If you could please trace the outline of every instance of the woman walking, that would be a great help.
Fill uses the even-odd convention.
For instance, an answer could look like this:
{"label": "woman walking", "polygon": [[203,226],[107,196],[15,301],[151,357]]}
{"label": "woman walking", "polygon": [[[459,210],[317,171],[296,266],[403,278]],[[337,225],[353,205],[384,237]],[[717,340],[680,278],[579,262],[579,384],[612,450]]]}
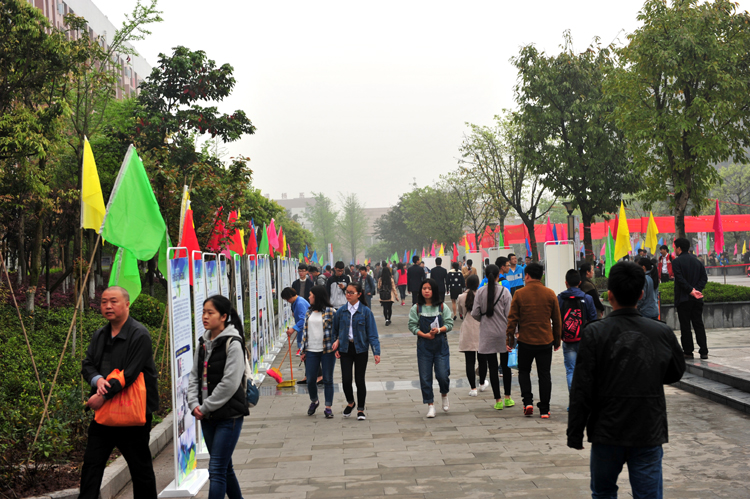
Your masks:
{"label": "woman walking", "polygon": [[[470,396],[477,396],[476,377],[476,372],[475,367],[477,359],[477,353],[479,345],[479,322],[474,319],[471,315],[479,282],[478,276],[470,276],[466,283],[467,291],[458,297],[458,310],[459,314],[463,320],[461,327],[459,339],[459,351],[464,353],[466,366],[466,373],[471,389],[469,393]],[[479,356],[479,390],[483,392],[490,383],[486,380],[487,370],[487,362],[485,356]]]}
{"label": "woman walking", "polygon": [[[494,408],[498,410],[515,405],[511,397],[511,383],[512,373],[508,366],[508,355],[506,344],[507,319],[510,311],[511,299],[511,294],[505,287],[498,284],[500,270],[497,265],[492,264],[485,268],[488,280],[487,285],[479,289],[476,294],[471,315],[480,322],[478,354],[486,359],[493,393],[496,402]],[[505,400],[501,397],[499,386],[498,364],[498,354],[499,352],[503,376]]]}
{"label": "woman walking", "polygon": [[458,262],[453,262],[451,270],[448,271],[447,277],[447,281],[451,299],[451,305],[454,322],[457,317],[457,301],[459,296],[463,291],[466,285],[463,275],[460,270],[460,266]]}
{"label": "woman walking", "polygon": [[427,418],[435,418],[433,383],[433,371],[438,382],[442,400],[442,406],[444,413],[449,411],[449,402],[448,398],[450,369],[449,361],[450,355],[447,334],[452,329],[453,321],[451,310],[440,301],[440,296],[437,282],[433,279],[429,278],[422,282],[421,289],[417,299],[417,304],[413,305],[410,311],[408,326],[411,332],[418,336],[417,345],[417,354],[418,366],[423,402],[428,405]]}
{"label": "woman walking", "polygon": [[319,406],[317,386],[316,380],[322,364],[322,379],[324,386],[324,393],[325,403],[324,416],[328,419],[333,418],[332,406],[333,396],[333,372],[336,360],[332,338],[333,318],[336,311],[329,302],[326,287],[322,285],[315,285],[310,289],[309,300],[310,306],[306,314],[301,347],[301,360],[305,363],[308,391],[311,402],[308,413],[311,417]]}
{"label": "woman walking", "polygon": [[643,316],[651,319],[658,320],[659,314],[657,295],[658,283],[658,278],[655,279],[654,272],[656,269],[651,260],[646,257],[642,257],[637,262],[643,269],[646,275],[646,280],[643,291],[643,296],[637,303],[637,309]]}
{"label": "woman walking", "polygon": [[405,268],[403,263],[399,263],[397,269],[398,278],[397,282],[397,286],[400,294],[401,300],[401,305],[404,306],[405,302],[407,283],[407,269]]}
{"label": "woman walking", "polygon": [[343,417],[348,418],[354,410],[355,402],[352,386],[352,375],[354,370],[354,377],[357,388],[357,420],[366,420],[365,409],[366,390],[365,375],[369,356],[368,349],[371,347],[376,365],[380,363],[380,348],[377,329],[374,317],[366,302],[361,283],[349,283],[345,292],[347,305],[339,308],[334,316],[333,329],[333,343],[332,347],[341,363],[342,383],[347,405],[343,412]]}
{"label": "woman walking", "polygon": [[377,287],[379,294],[381,306],[382,306],[385,320],[385,326],[391,325],[392,309],[393,303],[398,300],[398,293],[397,288],[392,276],[390,269],[386,267],[382,271],[381,275],[377,282]]}
{"label": "woman walking", "polygon": [[242,428],[244,417],[249,414],[246,396],[245,361],[246,351],[243,327],[236,311],[225,296],[216,295],[204,300],[202,321],[206,331],[200,339],[195,355],[188,388],[188,403],[193,416],[202,422],[203,435],[210,454],[209,469],[209,499],[223,499],[225,495],[232,499],[242,499],[242,493],[232,465],[232,456]]}

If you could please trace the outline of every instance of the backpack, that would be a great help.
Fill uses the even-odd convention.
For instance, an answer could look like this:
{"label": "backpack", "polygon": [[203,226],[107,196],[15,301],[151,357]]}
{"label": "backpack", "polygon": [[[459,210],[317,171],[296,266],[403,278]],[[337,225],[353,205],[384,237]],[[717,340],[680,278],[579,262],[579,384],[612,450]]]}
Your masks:
{"label": "backpack", "polygon": [[562,342],[579,342],[582,330],[586,323],[585,307],[586,308],[585,298],[578,297],[571,295],[563,295],[563,301],[561,309],[562,323]]}
{"label": "backpack", "polygon": [[229,345],[235,341],[241,341],[245,355],[245,367],[243,379],[245,380],[246,386],[246,397],[248,408],[252,408],[256,406],[259,400],[260,393],[258,389],[254,384],[252,368],[250,361],[250,355],[246,345],[242,342],[242,338],[236,336],[231,338],[231,340],[226,342],[226,354],[229,355]]}

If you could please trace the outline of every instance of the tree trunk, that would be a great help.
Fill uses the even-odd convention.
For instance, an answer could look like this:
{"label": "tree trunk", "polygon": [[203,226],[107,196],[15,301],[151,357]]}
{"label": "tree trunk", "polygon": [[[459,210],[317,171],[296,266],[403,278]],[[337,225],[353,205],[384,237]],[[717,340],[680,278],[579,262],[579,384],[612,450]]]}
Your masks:
{"label": "tree trunk", "polygon": [[589,263],[593,263],[594,257],[592,236],[591,235],[591,225],[593,221],[593,216],[588,213],[581,210],[581,221],[583,225],[584,230],[583,235],[585,251],[585,261]]}
{"label": "tree trunk", "polygon": [[26,305],[27,312],[34,312],[34,299],[40,275],[41,267],[41,256],[43,233],[43,221],[38,217],[33,226],[33,234],[31,254],[30,278],[26,293],[27,298]]}
{"label": "tree trunk", "polygon": [[684,219],[689,197],[688,193],[684,191],[675,193],[675,206],[674,210],[675,228],[675,238],[686,237],[685,225],[685,221]]}
{"label": "tree trunk", "polygon": [[148,261],[147,281],[148,285],[148,292],[150,296],[154,297],[154,277],[156,266],[156,256]]}
{"label": "tree trunk", "polygon": [[538,262],[539,258],[535,233],[534,228],[534,221],[527,217],[521,217],[523,222],[527,229],[529,236],[529,242],[532,253],[532,262]]}
{"label": "tree trunk", "polygon": [[17,246],[18,260],[17,272],[18,280],[18,285],[21,286],[26,275],[26,270],[27,268],[26,263],[25,240],[25,214],[22,210],[19,217],[19,226]]}

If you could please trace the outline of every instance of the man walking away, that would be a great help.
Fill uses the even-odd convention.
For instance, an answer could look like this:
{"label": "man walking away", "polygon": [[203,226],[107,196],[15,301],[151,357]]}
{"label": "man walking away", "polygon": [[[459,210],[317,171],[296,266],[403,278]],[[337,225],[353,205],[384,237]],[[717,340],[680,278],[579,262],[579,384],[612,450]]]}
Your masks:
{"label": "man walking away", "polygon": [[412,259],[413,265],[408,268],[407,273],[407,286],[408,290],[412,295],[412,304],[416,306],[421,290],[421,286],[426,276],[425,275],[423,267],[419,266],[420,258],[418,255],[414,255]]}
{"label": "man walking away", "polygon": [[308,271],[309,269],[307,265],[303,263],[299,263],[298,270],[299,278],[293,282],[292,287],[295,291],[297,295],[302,297],[307,300],[309,297],[309,293],[314,284],[312,280],[308,275]]}
{"label": "man walking away", "polygon": [[440,303],[444,302],[447,287],[446,284],[448,271],[441,266],[442,262],[442,258],[438,256],[435,260],[436,266],[431,269],[430,277],[437,282],[438,286],[439,295],[439,299]]}
{"label": "man walking away", "polygon": [[642,317],[635,306],[642,293],[645,280],[644,270],[635,263],[621,262],[610,268],[608,298],[614,312],[602,320],[589,323],[583,331],[570,393],[570,409],[567,432],[567,446],[583,450],[583,430],[587,429],[588,441],[592,443],[590,461],[592,498],[617,498],[617,480],[624,463],[628,463],[628,471],[633,497],[662,499],[662,445],[668,441],[667,416],[663,385],[678,382],[685,371],[685,361],[672,329],[663,323]]}
{"label": "man walking away", "polygon": [[376,285],[373,276],[369,275],[367,267],[363,265],[359,267],[360,277],[360,283],[362,283],[363,291],[367,300],[368,308],[372,308],[371,304],[373,295],[376,291]]}
{"label": "man walking away", "polygon": [[342,260],[335,263],[334,274],[327,281],[326,286],[329,292],[330,302],[334,308],[338,309],[339,308],[346,305],[347,302],[345,292],[347,285],[352,282],[349,276],[344,275],[345,266]]}
{"label": "man walking away", "polygon": [[691,329],[691,323],[695,331],[696,341],[699,346],[700,359],[708,359],[708,352],[706,335],[702,316],[704,300],[702,292],[707,282],[707,274],[704,264],[696,257],[689,253],[690,243],[687,238],[678,238],[675,242],[677,258],[672,261],[672,267],[674,274],[674,302],[677,307],[678,317],[680,324],[682,346],[685,358],[694,359],[694,346]]}
{"label": "man walking away", "polygon": [[579,287],[581,280],[581,276],[578,271],[571,269],[566,274],[565,282],[567,290],[558,294],[558,299],[562,322],[562,341],[564,361],[569,392],[570,389],[583,327],[588,323],[597,319],[597,314],[592,297],[582,291]]}
{"label": "man walking away", "polygon": [[508,256],[510,263],[510,270],[505,275],[506,280],[509,282],[511,294],[514,295],[517,290],[523,287],[525,282],[524,275],[525,266],[518,264],[517,256],[511,252]]}
{"label": "man walking away", "polygon": [[[146,388],[146,405],[145,424],[140,426],[110,427],[92,421],[89,426],[87,443],[81,472],[80,499],[95,499],[99,498],[101,483],[107,462],[113,449],[117,447],[125,458],[133,481],[134,498],[157,499],[156,482],[149,445],[152,415],[159,407],[157,376],[152,350],[152,342],[148,330],[129,315],[129,294],[123,287],[111,286],[103,292],[101,299],[101,314],[110,322],[94,333],[83,361],[81,373],[86,382],[92,387],[86,406],[95,411],[132,384],[142,373]],[[124,372],[125,387],[116,379],[106,380],[110,373],[117,368]]]}
{"label": "man walking away", "polygon": [[532,361],[536,360],[537,373],[539,380],[539,408],[542,419],[549,419],[549,406],[551,394],[551,368],[552,352],[560,349],[561,333],[561,320],[559,304],[555,293],[541,283],[543,268],[539,263],[532,263],[525,267],[525,287],[518,288],[513,298],[506,333],[508,352],[512,351],[514,336],[518,327],[518,376],[524,404],[524,415],[529,416],[533,415],[533,396],[530,375]]}
{"label": "man walking away", "polygon": [[669,252],[669,248],[665,245],[660,246],[660,256],[658,262],[658,266],[660,273],[661,279],[661,283],[669,282],[674,278],[673,267],[673,257]]}

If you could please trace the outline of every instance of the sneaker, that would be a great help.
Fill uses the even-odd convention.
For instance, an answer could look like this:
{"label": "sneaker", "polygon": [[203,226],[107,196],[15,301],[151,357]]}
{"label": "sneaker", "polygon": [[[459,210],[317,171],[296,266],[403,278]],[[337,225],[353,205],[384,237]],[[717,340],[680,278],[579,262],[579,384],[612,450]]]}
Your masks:
{"label": "sneaker", "polygon": [[453,320],[455,321],[457,318],[458,317],[454,315]]}
{"label": "sneaker", "polygon": [[549,413],[541,414],[541,419],[549,419],[550,417],[550,413],[548,412]]}
{"label": "sneaker", "polygon": [[349,418],[354,409],[354,406],[351,406],[347,405],[343,411],[343,413],[342,413],[344,418]]}
{"label": "sneaker", "polygon": [[388,326],[392,323],[391,322],[390,320],[386,320],[385,323],[386,326]]}
{"label": "sneaker", "polygon": [[477,397],[478,394],[476,389],[471,389],[469,393],[469,396],[473,397]]}
{"label": "sneaker", "polygon": [[499,410],[503,410],[504,406],[502,401],[498,402],[497,401],[494,405],[494,409]]}
{"label": "sneaker", "polygon": [[335,416],[330,408],[326,408],[324,411],[324,415],[326,419],[331,419]]}
{"label": "sneaker", "polygon": [[401,306],[404,306],[405,304],[406,303],[402,301],[401,304]]}
{"label": "sneaker", "polygon": [[307,410],[308,416],[309,416],[313,415],[316,411],[319,405],[319,400],[316,400],[310,404],[308,411]]}
{"label": "sneaker", "polygon": [[700,359],[705,360],[709,359],[708,358],[708,354],[700,354]]}
{"label": "sneaker", "polygon": [[448,412],[450,407],[448,397],[447,395],[440,398],[442,398],[442,407],[444,412]]}
{"label": "sneaker", "polygon": [[486,379],[484,383],[480,385],[479,390],[480,392],[484,392],[490,385],[490,382],[487,380]]}
{"label": "sneaker", "polygon": [[300,349],[298,349],[296,353],[297,356],[300,356]]}
{"label": "sneaker", "polygon": [[533,406],[531,405],[527,405],[529,406],[525,406],[524,411],[524,415],[527,416],[532,416],[533,414]]}
{"label": "sneaker", "polygon": [[503,402],[505,407],[512,407],[516,404],[515,403],[512,399],[508,398],[505,398]]}
{"label": "sneaker", "polygon": [[429,405],[428,407],[428,411],[426,417],[429,418],[435,418],[436,414],[435,410],[434,405]]}
{"label": "sneaker", "polygon": [[366,420],[366,417],[364,412],[362,411],[358,411],[357,416],[357,420],[363,421]]}

